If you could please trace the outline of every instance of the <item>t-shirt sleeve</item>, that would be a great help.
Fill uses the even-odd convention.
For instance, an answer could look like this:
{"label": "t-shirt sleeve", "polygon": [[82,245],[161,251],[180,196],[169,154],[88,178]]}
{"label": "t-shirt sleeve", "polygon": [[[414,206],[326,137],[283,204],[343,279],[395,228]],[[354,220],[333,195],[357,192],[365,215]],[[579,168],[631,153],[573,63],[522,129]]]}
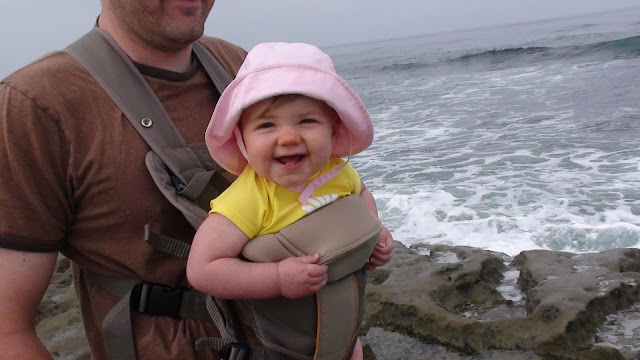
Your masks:
{"label": "t-shirt sleeve", "polygon": [[211,201],[211,208],[210,213],[218,213],[226,217],[231,221],[247,235],[249,239],[253,238],[262,230],[267,204],[267,195],[266,190],[261,189],[261,183],[257,183],[253,172],[248,171],[244,171],[225,191],[216,198]]}
{"label": "t-shirt sleeve", "polygon": [[58,251],[62,249],[66,230],[71,221],[71,208],[69,199],[72,189],[67,180],[67,168],[69,147],[59,123],[29,96],[4,81],[0,86],[0,184],[0,247],[23,251],[46,252]]}
{"label": "t-shirt sleeve", "polygon": [[350,163],[347,163],[344,169],[343,170],[346,174],[348,178],[349,183],[351,187],[351,193],[354,194],[360,194],[361,190],[361,179],[359,173],[354,169]]}

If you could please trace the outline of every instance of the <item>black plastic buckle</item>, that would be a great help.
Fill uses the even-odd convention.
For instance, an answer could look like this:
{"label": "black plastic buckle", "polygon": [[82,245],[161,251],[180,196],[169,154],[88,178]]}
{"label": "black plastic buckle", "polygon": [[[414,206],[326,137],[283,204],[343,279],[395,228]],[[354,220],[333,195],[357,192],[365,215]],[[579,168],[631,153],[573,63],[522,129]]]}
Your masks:
{"label": "black plastic buckle", "polygon": [[172,182],[173,187],[179,192],[185,189],[186,187],[184,183],[171,171],[168,171]]}
{"label": "black plastic buckle", "polygon": [[182,299],[183,289],[166,286],[142,281],[134,286],[131,292],[130,301],[130,305],[132,309],[138,312],[150,315],[163,316],[170,316],[176,318],[180,318],[180,310]]}
{"label": "black plastic buckle", "polygon": [[230,343],[221,347],[219,351],[218,350],[219,355],[222,360],[234,360],[248,358],[248,356],[250,349],[248,345],[240,343]]}

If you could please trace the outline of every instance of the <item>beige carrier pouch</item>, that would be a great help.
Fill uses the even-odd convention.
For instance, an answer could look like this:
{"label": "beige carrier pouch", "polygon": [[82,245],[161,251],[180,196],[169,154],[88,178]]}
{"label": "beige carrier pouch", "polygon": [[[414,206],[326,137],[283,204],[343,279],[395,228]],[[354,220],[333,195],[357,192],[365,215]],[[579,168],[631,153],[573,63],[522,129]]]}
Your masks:
{"label": "beige carrier pouch", "polygon": [[329,264],[329,282],[337,280],[364,266],[376,245],[381,227],[380,223],[369,212],[363,199],[358,195],[352,195],[337,200],[332,203],[321,208],[283,229],[278,233],[259,236],[249,241],[242,250],[242,255],[253,262],[277,262],[290,257],[294,257],[317,254],[321,255],[319,264]]}
{"label": "beige carrier pouch", "polygon": [[[271,359],[301,359],[338,360],[346,358],[352,349],[362,320],[365,273],[363,269],[377,243],[381,225],[369,212],[362,198],[356,194],[338,200],[314,212],[275,234],[263,235],[250,240],[241,252],[243,256],[254,262],[276,262],[288,258],[316,254],[322,255],[319,263],[329,265],[329,283],[315,295],[295,300],[282,298],[254,301],[250,301],[261,340],[269,351]],[[309,340],[315,338],[315,342]]]}

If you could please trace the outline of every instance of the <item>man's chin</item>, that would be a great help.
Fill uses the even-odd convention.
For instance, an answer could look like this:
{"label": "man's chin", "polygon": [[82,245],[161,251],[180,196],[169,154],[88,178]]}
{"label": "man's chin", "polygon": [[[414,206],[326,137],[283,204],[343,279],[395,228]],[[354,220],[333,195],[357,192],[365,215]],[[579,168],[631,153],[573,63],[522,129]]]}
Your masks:
{"label": "man's chin", "polygon": [[181,48],[189,45],[200,38],[204,32],[204,26],[194,26],[193,24],[189,24],[189,26],[178,26],[181,24],[173,24],[170,26],[165,28],[165,32],[167,39],[171,39],[175,43],[177,47]]}

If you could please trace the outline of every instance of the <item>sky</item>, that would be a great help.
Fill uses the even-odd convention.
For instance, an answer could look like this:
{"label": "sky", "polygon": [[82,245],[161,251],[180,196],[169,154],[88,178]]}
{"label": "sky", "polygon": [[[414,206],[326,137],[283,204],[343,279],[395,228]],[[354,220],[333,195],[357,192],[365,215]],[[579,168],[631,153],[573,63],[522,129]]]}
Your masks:
{"label": "sky", "polygon": [[[248,50],[257,43],[265,41],[299,41],[312,43],[321,47],[330,45],[381,40],[410,36],[570,16],[640,6],[639,0],[360,0],[217,0],[205,27],[205,34],[223,38],[244,47]],[[0,78],[46,53],[64,47],[90,29],[100,11],[100,0],[39,0],[11,1],[5,0],[0,2],[0,36],[2,40],[2,56],[0,60]]]}

